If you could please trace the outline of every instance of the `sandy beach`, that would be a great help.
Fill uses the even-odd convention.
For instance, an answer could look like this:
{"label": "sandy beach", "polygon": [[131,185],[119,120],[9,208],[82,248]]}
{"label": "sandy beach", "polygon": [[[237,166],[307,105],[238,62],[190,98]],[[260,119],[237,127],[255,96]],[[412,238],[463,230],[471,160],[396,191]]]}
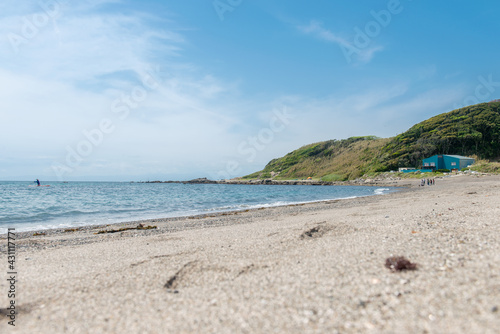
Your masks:
{"label": "sandy beach", "polygon": [[[402,180],[412,187],[387,195],[185,218],[143,221],[142,226],[157,226],[153,229],[95,234],[100,231],[139,226],[137,222],[67,231],[43,231],[44,235],[33,236],[33,232],[16,234],[16,311],[15,327],[8,324],[8,289],[6,235],[2,235],[0,241],[3,277],[0,281],[0,333],[360,333],[497,333],[500,326],[500,176],[456,176],[437,180],[434,186],[418,187],[419,180]],[[385,267],[386,257],[403,256],[417,264],[417,270],[394,272]]]}

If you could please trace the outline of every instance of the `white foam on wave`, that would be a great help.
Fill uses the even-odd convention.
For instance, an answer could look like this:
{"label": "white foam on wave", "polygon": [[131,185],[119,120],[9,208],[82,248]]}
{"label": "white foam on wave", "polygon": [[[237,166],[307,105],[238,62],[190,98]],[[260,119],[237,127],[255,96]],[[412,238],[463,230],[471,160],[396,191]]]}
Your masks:
{"label": "white foam on wave", "polygon": [[379,189],[375,189],[374,192],[375,195],[383,195],[385,192],[391,190],[388,188],[377,188]]}
{"label": "white foam on wave", "polygon": [[[97,225],[104,225],[110,222],[103,221],[85,222],[63,223],[57,224],[58,223],[52,224],[28,224],[24,223],[18,224],[13,224],[9,225],[9,228],[13,228],[16,230],[11,230],[11,232],[22,232],[39,231],[55,229],[80,228],[78,227]],[[0,234],[5,234],[8,232],[8,228],[0,228]]]}
{"label": "white foam on wave", "polygon": [[334,200],[339,200],[352,199],[369,196],[371,195],[361,195],[357,196],[338,197],[327,199],[321,199],[306,201],[278,201],[270,203],[265,203],[249,205],[248,204],[223,207],[214,208],[210,209],[206,209],[205,211],[212,212],[217,212],[217,213],[221,212],[236,211],[246,209],[253,209],[268,208],[284,206],[292,205],[305,204],[317,203],[326,202]]}

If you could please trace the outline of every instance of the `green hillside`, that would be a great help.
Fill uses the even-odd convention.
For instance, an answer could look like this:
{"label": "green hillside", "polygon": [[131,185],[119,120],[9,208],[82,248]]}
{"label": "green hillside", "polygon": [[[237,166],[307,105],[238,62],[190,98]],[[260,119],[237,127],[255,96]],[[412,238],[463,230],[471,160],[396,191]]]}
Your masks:
{"label": "green hillside", "polygon": [[262,171],[251,174],[243,178],[266,178],[289,179],[311,177],[329,181],[352,179],[368,174],[392,170],[397,170],[398,167],[419,167],[423,158],[438,154],[455,154],[469,156],[473,155],[480,159],[495,160],[500,157],[500,102],[494,101],[466,107],[436,116],[415,125],[405,132],[393,138],[383,139],[372,136],[360,137],[354,137],[343,140],[333,140],[307,145],[286,155],[281,158],[270,161]]}

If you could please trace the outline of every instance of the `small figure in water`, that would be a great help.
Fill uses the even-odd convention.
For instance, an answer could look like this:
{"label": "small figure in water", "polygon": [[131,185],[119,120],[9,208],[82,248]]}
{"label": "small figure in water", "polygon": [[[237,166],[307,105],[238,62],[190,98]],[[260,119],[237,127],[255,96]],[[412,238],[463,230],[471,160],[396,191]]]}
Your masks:
{"label": "small figure in water", "polygon": [[40,186],[40,182],[38,178],[35,182],[37,183],[37,186]]}

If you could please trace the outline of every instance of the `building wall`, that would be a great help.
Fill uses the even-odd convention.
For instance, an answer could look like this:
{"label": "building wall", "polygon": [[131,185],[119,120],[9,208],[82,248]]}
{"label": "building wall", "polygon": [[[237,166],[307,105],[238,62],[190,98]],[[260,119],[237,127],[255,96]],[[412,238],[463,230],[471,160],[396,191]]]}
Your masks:
{"label": "building wall", "polygon": [[444,155],[437,155],[438,159],[438,167],[439,165],[438,169],[447,169],[444,158]]}
{"label": "building wall", "polygon": [[460,169],[460,159],[458,158],[453,157],[449,156],[443,156],[444,164],[444,169],[452,170],[455,169]]}
{"label": "building wall", "polygon": [[433,170],[440,169],[438,155],[436,155],[426,159],[423,159],[422,167],[426,169],[427,168],[432,168]]}
{"label": "building wall", "polygon": [[470,165],[474,164],[475,160],[473,159],[462,159],[460,162],[460,169],[462,169],[468,167]]}

